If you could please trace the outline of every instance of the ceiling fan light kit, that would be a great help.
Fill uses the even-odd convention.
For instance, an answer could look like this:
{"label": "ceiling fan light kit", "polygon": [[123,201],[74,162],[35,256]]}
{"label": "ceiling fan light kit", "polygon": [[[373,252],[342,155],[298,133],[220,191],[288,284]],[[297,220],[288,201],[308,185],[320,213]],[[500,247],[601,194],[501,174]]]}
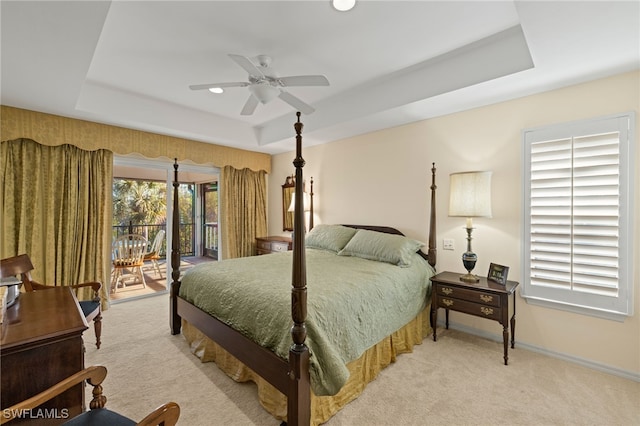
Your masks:
{"label": "ceiling fan light kit", "polygon": [[279,90],[275,87],[271,85],[267,82],[260,82],[249,86],[249,90],[253,96],[254,96],[263,104],[265,104],[276,98],[279,94]]}
{"label": "ceiling fan light kit", "polygon": [[304,114],[311,114],[315,109],[300,99],[282,89],[286,87],[317,86],[329,86],[329,81],[324,75],[303,75],[283,77],[278,77],[274,70],[270,67],[271,57],[264,55],[255,56],[256,63],[241,55],[229,54],[229,57],[248,73],[248,82],[234,82],[203,84],[189,86],[191,90],[200,90],[207,89],[213,93],[222,93],[225,87],[249,87],[250,96],[241,111],[241,115],[252,115],[259,103],[266,104],[277,97]]}

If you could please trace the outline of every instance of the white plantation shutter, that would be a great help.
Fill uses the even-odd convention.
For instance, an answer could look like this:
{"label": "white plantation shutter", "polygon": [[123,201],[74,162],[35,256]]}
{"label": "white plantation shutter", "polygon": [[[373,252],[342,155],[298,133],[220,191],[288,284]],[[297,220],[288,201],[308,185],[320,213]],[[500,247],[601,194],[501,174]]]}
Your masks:
{"label": "white plantation shutter", "polygon": [[524,157],[524,211],[525,235],[523,297],[546,304],[560,304],[578,311],[597,310],[605,316],[628,315],[632,314],[632,269],[630,263],[632,258],[631,197],[631,166],[633,157],[630,128],[633,123],[631,113],[601,119],[523,131]]}

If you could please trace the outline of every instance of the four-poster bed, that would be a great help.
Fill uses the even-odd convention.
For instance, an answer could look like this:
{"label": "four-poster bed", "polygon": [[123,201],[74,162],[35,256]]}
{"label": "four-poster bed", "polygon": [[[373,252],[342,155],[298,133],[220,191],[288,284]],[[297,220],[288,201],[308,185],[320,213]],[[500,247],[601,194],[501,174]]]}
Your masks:
{"label": "four-poster bed", "polygon": [[[352,225],[318,226],[308,235],[317,241],[307,249],[305,244],[303,194],[302,125],[299,112],[296,130],[294,235],[292,252],[223,261],[190,270],[182,290],[179,270],[178,197],[174,199],[170,318],[172,334],[184,333],[195,352],[200,350],[204,338],[227,358],[228,353],[240,362],[240,367],[221,368],[235,378],[245,375],[259,385],[261,404],[279,418],[286,418],[289,425],[304,425],[324,421],[360,393],[366,384],[399,353],[408,351],[428,333],[428,306],[429,280],[436,262],[435,237],[435,165],[432,170],[430,231],[427,255],[418,249],[423,245],[407,238],[394,228]],[[374,366],[374,376],[363,380],[351,376],[357,363],[372,351],[383,351],[385,360]],[[262,392],[262,381],[286,398],[286,412],[274,413]],[[287,268],[290,282],[290,312],[286,298],[286,287],[282,287],[281,271],[265,272],[267,261]],[[368,328],[351,332],[342,324],[364,322]],[[328,269],[345,272],[343,282],[331,275],[321,280]],[[307,265],[314,285],[312,298],[307,295]],[[385,246],[370,253],[362,253],[372,241]],[[371,308],[359,310],[353,302],[362,292],[363,304]],[[268,305],[276,305],[274,317],[261,315]],[[178,162],[174,166],[174,195],[178,187]],[[327,413],[312,416],[312,405]],[[321,407],[321,399],[331,398],[328,409]],[[244,320],[240,315],[243,309],[250,311],[249,320]],[[335,248],[335,240],[327,241],[327,234],[342,240]],[[398,306],[392,311],[384,304],[390,300]],[[344,293],[344,300],[331,299],[337,293]],[[261,262],[258,269],[247,266],[250,262]],[[222,293],[232,293],[232,300],[222,299]],[[387,294],[395,286],[400,296]],[[259,334],[269,328],[274,336]],[[337,334],[345,334],[343,341],[338,341]],[[337,317],[336,323],[329,322],[328,317]],[[284,307],[286,324],[282,324]],[[285,403],[276,400],[274,406]],[[347,306],[341,312],[339,305]]]}

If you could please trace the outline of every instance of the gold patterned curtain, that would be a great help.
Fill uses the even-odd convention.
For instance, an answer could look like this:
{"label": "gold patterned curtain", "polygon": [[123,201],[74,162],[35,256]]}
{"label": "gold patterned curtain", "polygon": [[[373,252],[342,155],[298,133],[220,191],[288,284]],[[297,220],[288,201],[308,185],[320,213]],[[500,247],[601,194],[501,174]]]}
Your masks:
{"label": "gold patterned curtain", "polygon": [[123,154],[138,153],[148,158],[164,157],[169,159],[190,160],[198,164],[204,161],[216,167],[230,165],[238,169],[247,168],[254,170],[265,170],[268,174],[271,169],[271,158],[269,154],[255,152],[208,143],[195,141],[108,125],[0,105],[0,140],[12,140],[20,138],[27,138],[35,140],[45,145],[53,146],[68,144],[90,151],[101,149],[107,149],[115,154]]}
{"label": "gold patterned curtain", "polygon": [[251,256],[255,254],[255,237],[265,236],[267,232],[267,224],[266,211],[267,207],[266,188],[266,171],[255,172],[247,168],[240,170],[226,165],[221,171],[220,181],[221,189],[221,201],[220,206],[222,223],[221,224],[223,259]]}
{"label": "gold patterned curtain", "polygon": [[99,281],[106,284],[102,288],[104,301],[108,300],[109,281],[112,180],[113,154],[106,150],[87,151],[71,145],[46,146],[29,139],[18,139],[10,141],[3,141],[1,145],[2,224],[1,253],[2,258],[28,253],[35,268],[32,274],[35,280],[48,285],[67,285],[90,281]]}

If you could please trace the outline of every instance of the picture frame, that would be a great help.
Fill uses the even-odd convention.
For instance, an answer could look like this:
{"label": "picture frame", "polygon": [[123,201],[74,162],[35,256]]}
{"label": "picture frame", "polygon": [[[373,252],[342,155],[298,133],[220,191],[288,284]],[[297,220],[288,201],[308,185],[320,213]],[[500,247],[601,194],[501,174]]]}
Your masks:
{"label": "picture frame", "polygon": [[487,280],[497,283],[501,285],[506,285],[507,278],[509,270],[509,267],[493,263],[490,263],[489,269],[487,277]]}

